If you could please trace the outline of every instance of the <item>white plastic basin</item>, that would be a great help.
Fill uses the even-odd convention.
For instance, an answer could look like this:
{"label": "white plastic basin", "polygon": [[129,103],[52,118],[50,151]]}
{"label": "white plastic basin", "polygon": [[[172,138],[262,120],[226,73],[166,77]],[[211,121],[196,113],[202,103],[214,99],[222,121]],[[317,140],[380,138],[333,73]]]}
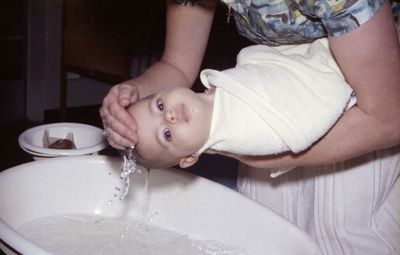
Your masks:
{"label": "white plastic basin", "polygon": [[[231,189],[203,178],[174,169],[152,169],[150,172],[147,197],[147,207],[145,219],[151,219],[150,224],[183,234],[187,234],[190,238],[202,240],[213,240],[242,249],[249,255],[281,254],[306,255],[319,254],[319,250],[313,240],[293,225],[266,208],[248,199]],[[143,207],[137,199],[138,195],[136,191],[130,190],[128,197],[105,208],[105,206],[115,194],[115,186],[120,183],[119,177],[122,159],[103,156],[79,156],[36,161],[14,167],[0,173],[0,240],[22,254],[40,255],[49,253],[22,237],[18,230],[21,225],[32,220],[58,214],[94,214],[109,217],[117,217],[135,218],[143,214]]]}

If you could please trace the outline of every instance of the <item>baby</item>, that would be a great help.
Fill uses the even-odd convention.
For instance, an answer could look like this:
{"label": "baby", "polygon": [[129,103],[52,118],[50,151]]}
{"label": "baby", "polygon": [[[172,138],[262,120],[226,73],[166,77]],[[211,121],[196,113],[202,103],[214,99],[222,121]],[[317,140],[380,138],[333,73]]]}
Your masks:
{"label": "baby", "polygon": [[193,165],[197,160],[199,155],[197,152],[208,140],[212,118],[214,95],[213,93],[196,93],[187,88],[178,87],[168,90],[164,90],[158,93],[145,98],[135,103],[128,107],[128,111],[135,119],[137,124],[139,141],[135,148],[135,154],[139,164],[149,168],[162,167],[167,167],[179,164],[183,168]]}
{"label": "baby", "polygon": [[177,165],[183,168],[196,164],[200,154],[208,150],[228,152],[244,155],[269,155],[290,151],[297,153],[306,149],[325,134],[335,123],[345,110],[353,105],[351,88],[345,81],[329,50],[326,38],[306,45],[273,47],[263,46],[252,46],[244,49],[239,53],[236,67],[225,71],[203,70],[200,75],[201,80],[207,89],[204,93],[196,93],[189,89],[180,87],[162,91],[141,100],[128,107],[128,111],[137,122],[139,142],[136,146],[136,155],[139,164],[151,168],[166,167]]}

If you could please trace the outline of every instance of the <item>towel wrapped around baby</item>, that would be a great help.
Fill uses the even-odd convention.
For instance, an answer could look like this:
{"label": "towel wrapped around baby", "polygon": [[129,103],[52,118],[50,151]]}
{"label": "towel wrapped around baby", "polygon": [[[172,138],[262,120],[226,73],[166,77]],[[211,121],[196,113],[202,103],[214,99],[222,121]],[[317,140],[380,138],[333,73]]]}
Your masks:
{"label": "towel wrapped around baby", "polygon": [[353,105],[352,94],[352,89],[346,82],[329,49],[327,39],[320,39],[312,43],[308,44],[273,47],[261,45],[247,47],[238,54],[236,67],[222,71],[207,69],[201,72],[200,77],[203,84],[208,88],[215,87],[215,98],[209,141],[198,151],[201,153],[210,148],[219,151],[227,151],[238,154],[247,155],[269,155],[290,151],[297,153],[306,149],[328,132],[346,109]]}

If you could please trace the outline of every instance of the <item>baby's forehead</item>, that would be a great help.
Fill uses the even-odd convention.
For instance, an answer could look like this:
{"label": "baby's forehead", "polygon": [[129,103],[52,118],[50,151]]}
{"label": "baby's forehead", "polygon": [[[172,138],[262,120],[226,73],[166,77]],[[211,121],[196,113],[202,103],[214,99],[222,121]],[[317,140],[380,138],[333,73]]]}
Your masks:
{"label": "baby's forehead", "polygon": [[151,152],[146,150],[144,151],[141,150],[140,146],[137,146],[134,152],[135,157],[140,165],[151,168],[158,167],[168,167],[171,165],[175,165],[175,162],[171,163],[170,160],[171,159],[168,155],[168,154],[166,150],[152,150]]}

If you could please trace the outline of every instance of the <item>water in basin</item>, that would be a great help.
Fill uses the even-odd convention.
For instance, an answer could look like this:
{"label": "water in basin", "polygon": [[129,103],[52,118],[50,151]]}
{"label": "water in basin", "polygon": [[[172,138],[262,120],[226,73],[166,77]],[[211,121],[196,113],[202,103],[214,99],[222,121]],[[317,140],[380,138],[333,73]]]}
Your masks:
{"label": "water in basin", "polygon": [[134,250],[136,255],[175,255],[180,254],[185,255],[189,254],[194,255],[245,255],[240,249],[228,247],[213,240],[198,240],[190,239],[187,235],[183,235],[154,226],[150,225],[143,221],[130,219],[129,221],[119,218],[110,218],[95,216],[75,214],[77,215],[59,215],[47,217],[29,222],[20,227],[19,231],[26,238],[44,249],[59,255],[74,255],[78,254],[85,255],[109,255],[113,254],[124,255],[130,255]]}

